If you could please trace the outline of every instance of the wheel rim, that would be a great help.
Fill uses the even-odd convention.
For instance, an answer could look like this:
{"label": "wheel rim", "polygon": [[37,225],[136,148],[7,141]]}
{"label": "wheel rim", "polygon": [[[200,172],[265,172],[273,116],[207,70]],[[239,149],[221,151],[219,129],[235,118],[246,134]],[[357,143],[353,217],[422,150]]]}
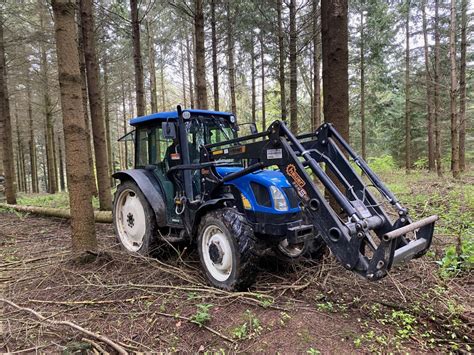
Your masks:
{"label": "wheel rim", "polygon": [[142,246],[146,230],[145,215],[145,210],[139,198],[133,190],[129,189],[125,189],[120,194],[117,199],[115,215],[118,235],[122,244],[127,250],[135,252],[139,250]]}
{"label": "wheel rim", "polygon": [[219,227],[215,225],[209,225],[204,229],[202,240],[202,253],[205,266],[213,278],[221,282],[226,281],[229,277],[232,271],[233,257],[231,245],[231,241]]}
{"label": "wheel rim", "polygon": [[298,257],[302,255],[304,251],[304,243],[301,243],[290,246],[286,238],[285,239],[281,241],[278,245],[278,249],[284,254],[290,257],[294,258]]}

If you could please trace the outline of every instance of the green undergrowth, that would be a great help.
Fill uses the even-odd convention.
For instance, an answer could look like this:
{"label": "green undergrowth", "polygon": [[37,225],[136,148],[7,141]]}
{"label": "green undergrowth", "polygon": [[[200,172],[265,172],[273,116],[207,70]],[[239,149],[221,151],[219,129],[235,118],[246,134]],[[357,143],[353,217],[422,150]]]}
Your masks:
{"label": "green undergrowth", "polygon": [[[41,194],[19,194],[17,197],[17,203],[20,205],[35,206],[39,207],[56,208],[65,209],[69,208],[69,197],[67,192],[59,192],[55,194],[39,193]],[[99,205],[98,198],[93,197],[93,205],[94,209],[98,209]]]}

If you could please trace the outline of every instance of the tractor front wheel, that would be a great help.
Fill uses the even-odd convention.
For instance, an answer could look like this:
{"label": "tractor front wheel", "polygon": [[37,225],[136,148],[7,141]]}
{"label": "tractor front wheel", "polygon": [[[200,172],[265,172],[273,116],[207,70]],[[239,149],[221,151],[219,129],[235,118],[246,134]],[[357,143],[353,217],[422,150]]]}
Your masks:
{"label": "tractor front wheel", "polygon": [[230,291],[247,289],[255,280],[256,272],[255,263],[258,257],[254,254],[256,243],[253,231],[245,216],[234,209],[228,208],[224,208],[219,210],[215,210],[208,213],[202,218],[199,228],[198,235],[198,249],[202,266],[208,279],[213,286]]}
{"label": "tractor front wheel", "polygon": [[138,253],[146,256],[151,255],[156,248],[157,240],[156,235],[157,227],[154,212],[138,186],[133,181],[125,181],[120,184],[117,189],[114,200],[113,213],[113,220],[114,226],[118,240],[125,250],[132,253]]}

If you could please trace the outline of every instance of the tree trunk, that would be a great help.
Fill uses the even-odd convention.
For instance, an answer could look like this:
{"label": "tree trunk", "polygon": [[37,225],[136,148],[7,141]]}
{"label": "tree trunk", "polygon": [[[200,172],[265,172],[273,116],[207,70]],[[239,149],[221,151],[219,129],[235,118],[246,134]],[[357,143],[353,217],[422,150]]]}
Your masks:
{"label": "tree trunk", "polygon": [[63,146],[61,138],[61,135],[58,135],[59,158],[59,175],[60,187],[61,191],[66,191],[66,184],[64,170],[64,157]]}
{"label": "tree trunk", "polygon": [[90,187],[91,174],[87,154],[87,139],[82,102],[81,79],[76,41],[77,36],[74,18],[75,5],[68,0],[52,0],[55,23],[55,31],[58,66],[58,72],[61,96],[61,104],[63,116],[63,126],[65,139],[69,195],[71,216],[72,238],[72,249],[77,252],[83,252],[96,249],[97,243],[95,232],[94,217]]}
{"label": "tree trunk", "polygon": [[180,59],[182,82],[183,104],[184,103],[184,108],[188,107],[187,103],[186,84],[185,64],[185,59],[184,54],[183,43],[180,39]]}
{"label": "tree trunk", "polygon": [[212,53],[212,58],[213,80],[213,84],[214,106],[214,110],[219,112],[219,92],[218,73],[217,50],[217,44],[216,21],[215,13],[216,5],[216,0],[211,0],[211,31]]}
{"label": "tree trunk", "polygon": [[289,51],[290,73],[290,128],[293,133],[296,134],[298,133],[297,109],[297,64],[296,43],[297,39],[296,26],[296,0],[290,0],[289,10],[290,14],[290,30]]}
{"label": "tree trunk", "polygon": [[142,57],[141,53],[140,34],[140,26],[138,14],[138,9],[137,0],[130,0],[131,14],[132,29],[133,47],[133,56],[135,72],[135,82],[136,100],[137,116],[145,116],[145,107],[144,84],[144,79]]}
{"label": "tree trunk", "polygon": [[[122,99],[122,115],[123,131],[123,135],[127,135],[127,119],[126,98],[125,88],[123,75],[122,71],[120,75],[121,79],[121,83]],[[124,152],[122,170],[124,170],[128,169],[128,144],[125,140],[122,144],[124,148]]]}
{"label": "tree trunk", "polygon": [[251,111],[252,123],[256,125],[256,78],[255,49],[254,45],[255,41],[252,33],[251,40],[252,42],[250,48],[251,46]]}
{"label": "tree trunk", "polygon": [[107,147],[105,126],[99,82],[99,68],[96,53],[96,48],[94,32],[94,19],[92,13],[92,0],[80,0],[81,17],[83,36],[83,41],[86,66],[86,71],[92,127],[98,186],[100,210],[112,210],[112,204]]}
{"label": "tree trunk", "polygon": [[435,143],[435,152],[436,168],[437,174],[440,178],[442,175],[441,147],[441,135],[439,118],[439,114],[440,110],[439,103],[440,77],[440,39],[439,16],[439,0],[435,0],[435,50],[434,55],[435,59],[434,72],[434,121]]}
{"label": "tree trunk", "polygon": [[320,14],[320,9],[318,6],[319,0],[313,0],[313,65],[313,108],[312,112],[313,120],[313,130],[317,129],[321,123],[321,102],[320,79],[320,36],[320,28],[319,24]]}
{"label": "tree trunk", "polygon": [[456,69],[456,43],[455,45],[456,37],[456,0],[451,0],[450,11],[450,27],[449,32],[450,36],[449,41],[450,67],[450,89],[451,133],[451,169],[454,178],[458,178],[460,173],[459,168],[459,144],[458,121],[456,105],[456,100],[458,91]]}
{"label": "tree trunk", "polygon": [[261,55],[261,92],[262,98],[261,96],[262,122],[262,131],[263,131],[267,128],[266,125],[266,117],[265,96],[265,64],[264,53],[265,55],[264,48],[264,36],[263,31],[260,31],[260,43],[261,51],[260,49]]}
{"label": "tree trunk", "polygon": [[31,179],[32,193],[39,193],[39,186],[38,182],[36,145],[34,131],[33,119],[32,104],[31,81],[29,70],[27,67],[26,73],[26,77],[27,103],[28,107],[27,110],[29,130],[29,153],[30,159]]}
{"label": "tree trunk", "polygon": [[333,123],[335,127],[345,140],[349,141],[349,111],[348,107],[349,103],[348,94],[348,18],[347,20],[348,7],[347,0],[321,0],[321,7],[322,45],[323,65],[323,93],[324,113],[325,121]]}
{"label": "tree trunk", "polygon": [[195,105],[194,94],[193,71],[193,64],[191,58],[191,50],[188,36],[186,34],[186,47],[187,63],[188,73],[189,85],[190,105],[191,108],[194,108]]}
{"label": "tree trunk", "polygon": [[160,81],[161,95],[162,107],[162,111],[166,111],[166,96],[165,85],[164,70],[165,62],[163,56],[163,48],[161,45],[160,50]]}
{"label": "tree trunk", "polygon": [[208,109],[207,89],[206,80],[205,55],[205,42],[204,23],[203,0],[194,0],[195,6],[194,18],[195,38],[195,42],[196,78],[196,87],[197,91],[196,95],[197,97],[196,108],[201,109]]}
{"label": "tree trunk", "polygon": [[[79,63],[80,65],[81,80],[82,102],[83,106],[84,120],[86,129],[87,141],[87,151],[89,163],[89,167],[92,175],[92,178],[90,182],[91,186],[91,191],[93,196],[97,197],[98,193],[95,174],[95,169],[94,164],[92,143],[90,121],[88,111],[88,99],[87,101],[88,94],[87,90],[86,67],[84,52],[84,42],[82,32],[82,26],[80,16],[80,11],[77,11],[78,42]],[[77,7],[79,10],[79,4],[80,0],[77,0]]]}
{"label": "tree trunk", "polygon": [[151,101],[150,99],[151,107],[151,112],[154,113],[158,112],[157,97],[156,73],[155,56],[156,55],[155,48],[154,39],[152,31],[150,27],[149,21],[146,21],[147,40],[148,50],[148,59],[150,75],[150,93]]}
{"label": "tree trunk", "polygon": [[285,73],[285,62],[286,54],[285,56],[284,37],[283,25],[282,16],[282,4],[283,0],[276,0],[277,15],[278,27],[278,40],[279,62],[279,76],[280,94],[280,98],[281,116],[282,120],[286,122],[287,118],[286,88],[285,87],[286,82]]}
{"label": "tree trunk", "polygon": [[428,165],[429,171],[435,171],[436,167],[435,160],[435,149],[434,138],[433,125],[432,94],[431,85],[432,78],[431,78],[429,58],[428,35],[426,13],[426,0],[423,0],[422,5],[423,28],[424,48],[425,72],[426,97],[427,119],[428,148]]}
{"label": "tree trunk", "polygon": [[461,31],[461,47],[460,70],[460,92],[459,125],[459,167],[461,172],[465,171],[466,167],[465,156],[466,124],[467,117],[466,116],[466,97],[467,93],[466,88],[466,61],[467,39],[466,32],[468,24],[467,23],[467,14],[468,0],[462,0]]}
{"label": "tree trunk", "polygon": [[105,53],[103,60],[103,73],[104,81],[103,88],[104,108],[105,130],[108,160],[109,174],[109,180],[112,188],[114,185],[114,180],[115,180],[112,176],[114,172],[113,156],[113,152],[111,138],[111,128],[110,130],[111,122],[110,112],[109,91],[109,79],[108,62],[107,53]]}
{"label": "tree trunk", "polygon": [[410,29],[409,25],[410,21],[410,0],[408,0],[406,4],[407,8],[406,9],[407,12],[406,17],[405,30],[406,34],[405,57],[405,167],[407,172],[409,172],[411,168],[411,122],[410,101],[409,103],[410,95],[410,42],[409,44],[410,36]]}
{"label": "tree trunk", "polygon": [[235,80],[234,55],[233,27],[230,0],[226,0],[227,26],[227,53],[228,67],[229,85],[231,100],[231,112],[235,114],[237,110],[236,105]]}
{"label": "tree trunk", "polygon": [[361,146],[362,158],[366,161],[366,133],[365,110],[365,50],[364,46],[365,42],[364,26],[364,8],[362,7],[360,11],[360,18],[361,22],[360,33],[360,91],[360,108],[361,130]]}

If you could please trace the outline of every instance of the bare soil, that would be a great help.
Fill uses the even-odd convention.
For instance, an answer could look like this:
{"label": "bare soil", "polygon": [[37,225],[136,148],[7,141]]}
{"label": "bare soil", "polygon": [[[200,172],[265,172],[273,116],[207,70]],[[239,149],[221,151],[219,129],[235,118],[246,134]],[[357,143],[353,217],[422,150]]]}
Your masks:
{"label": "bare soil", "polygon": [[[436,262],[428,257],[418,259],[392,271],[389,277],[377,282],[368,282],[345,270],[328,254],[321,262],[285,267],[269,259],[262,261],[255,288],[243,293],[229,293],[206,286],[195,249],[191,247],[180,249],[178,254],[164,260],[132,256],[119,250],[111,225],[96,225],[101,252],[88,264],[78,262],[70,252],[70,226],[66,220],[0,212],[0,285],[3,297],[23,307],[31,308],[52,320],[69,320],[93,332],[105,335],[131,352],[145,351],[214,352],[316,353],[393,352],[470,352],[473,346],[474,284],[472,275],[466,274],[445,280],[438,277]],[[0,352],[87,352],[114,351],[108,345],[66,326],[54,326],[40,321],[31,314],[2,303],[0,317],[2,334]],[[433,248],[437,254],[450,239],[435,237]],[[208,314],[198,314],[199,305],[210,305]]]}

